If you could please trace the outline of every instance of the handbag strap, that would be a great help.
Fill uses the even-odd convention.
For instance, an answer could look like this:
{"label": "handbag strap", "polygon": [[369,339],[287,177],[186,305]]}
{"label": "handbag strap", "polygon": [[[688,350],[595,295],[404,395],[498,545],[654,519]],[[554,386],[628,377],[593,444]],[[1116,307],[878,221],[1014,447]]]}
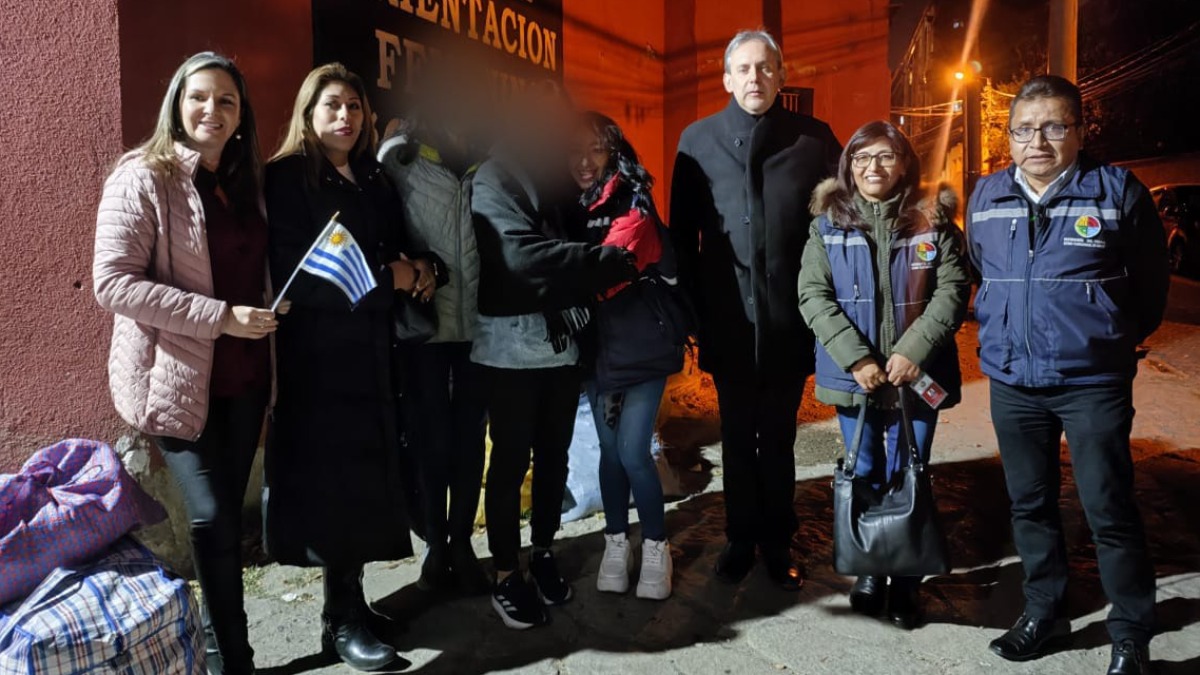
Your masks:
{"label": "handbag strap", "polygon": [[920,458],[919,452],[916,446],[914,429],[912,423],[908,387],[904,385],[898,389],[898,393],[904,434],[909,458],[908,467],[920,467],[923,463]]}
{"label": "handbag strap", "polygon": [[855,470],[864,429],[869,399],[863,402],[859,410],[855,431],[850,444],[847,448],[843,470],[847,478],[853,478],[855,475]]}

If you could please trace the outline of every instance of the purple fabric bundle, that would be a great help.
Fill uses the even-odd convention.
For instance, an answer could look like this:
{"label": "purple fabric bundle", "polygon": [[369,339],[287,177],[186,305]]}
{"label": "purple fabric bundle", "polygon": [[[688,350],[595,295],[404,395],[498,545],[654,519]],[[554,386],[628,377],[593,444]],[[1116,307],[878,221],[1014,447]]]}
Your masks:
{"label": "purple fabric bundle", "polygon": [[132,529],[160,522],[166,518],[165,510],[138,485],[109,446],[95,441],[71,438],[42,449],[28,459],[18,474],[0,474],[0,605],[25,596],[57,567],[81,563],[94,557]]}

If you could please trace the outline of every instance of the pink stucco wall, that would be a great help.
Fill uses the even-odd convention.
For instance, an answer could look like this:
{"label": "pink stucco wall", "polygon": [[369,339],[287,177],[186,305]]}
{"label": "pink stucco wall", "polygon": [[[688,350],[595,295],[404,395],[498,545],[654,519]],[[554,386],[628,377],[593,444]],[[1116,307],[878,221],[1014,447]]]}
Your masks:
{"label": "pink stucco wall", "polygon": [[96,206],[106,172],[122,152],[148,135],[168,79],[183,57],[208,48],[234,55],[249,80],[265,152],[270,152],[287,117],[296,90],[312,63],[311,12],[290,0],[215,0],[204,3],[148,2],[136,0],[25,0],[0,14],[0,62],[6,66],[0,89],[11,110],[0,118],[0,138],[5,139],[5,167],[0,174],[0,230],[7,240],[0,248],[0,437],[0,472],[14,471],[34,449],[60,438],[80,435],[113,443],[129,432],[113,411],[107,389],[106,359],[111,319],[94,303],[90,271]]}
{"label": "pink stucco wall", "polygon": [[0,172],[0,302],[0,471],[11,471],[44,442],[72,435],[111,436],[120,428],[106,395],[105,358],[109,320],[92,299],[90,271],[95,208],[101,182],[121,148],[120,68],[117,0],[74,1],[27,0],[6,5],[0,16],[0,63],[4,64],[0,96],[6,103],[6,113],[0,116],[0,138],[4,139],[4,167]]}

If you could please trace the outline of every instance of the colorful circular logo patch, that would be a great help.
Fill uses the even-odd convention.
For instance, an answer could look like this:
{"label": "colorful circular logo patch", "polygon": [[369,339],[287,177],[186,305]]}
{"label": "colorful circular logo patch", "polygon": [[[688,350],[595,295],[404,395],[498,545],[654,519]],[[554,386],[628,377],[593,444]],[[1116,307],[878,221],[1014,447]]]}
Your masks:
{"label": "colorful circular logo patch", "polygon": [[1099,220],[1093,216],[1085,216],[1078,217],[1075,223],[1075,229],[1079,236],[1088,239],[1093,238],[1098,235],[1101,230],[1101,224]]}
{"label": "colorful circular logo patch", "polygon": [[934,261],[937,255],[937,250],[935,245],[930,242],[921,242],[916,247],[916,254],[919,259],[924,262],[930,262]]}

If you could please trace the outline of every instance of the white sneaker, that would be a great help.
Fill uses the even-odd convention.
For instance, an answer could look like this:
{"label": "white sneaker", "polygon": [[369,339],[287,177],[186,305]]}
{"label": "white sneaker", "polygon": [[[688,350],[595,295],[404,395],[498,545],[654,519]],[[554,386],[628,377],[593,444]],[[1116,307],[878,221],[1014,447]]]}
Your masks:
{"label": "white sneaker", "polygon": [[636,592],[637,597],[647,599],[662,600],[671,596],[672,586],[673,564],[669,542],[661,541],[643,540],[641,572]]}
{"label": "white sneaker", "polygon": [[629,586],[629,571],[631,564],[631,552],[626,534],[604,534],[606,543],[604,555],[601,562],[597,578],[597,589],[602,592],[625,593]]}

